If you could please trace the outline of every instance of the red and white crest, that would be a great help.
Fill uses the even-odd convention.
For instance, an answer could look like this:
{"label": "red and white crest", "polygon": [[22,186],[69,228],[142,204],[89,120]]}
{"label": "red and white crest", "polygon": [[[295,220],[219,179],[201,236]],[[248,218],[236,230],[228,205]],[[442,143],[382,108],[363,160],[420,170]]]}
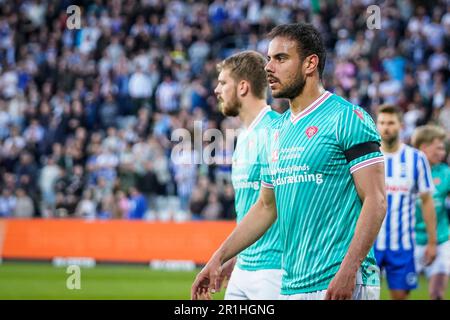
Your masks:
{"label": "red and white crest", "polygon": [[313,137],[318,131],[318,128],[315,126],[311,126],[307,128],[305,133],[308,137],[309,138]]}
{"label": "red and white crest", "polygon": [[273,138],[274,138],[274,141],[277,141],[279,137],[279,130],[275,130]]}
{"label": "red and white crest", "polygon": [[279,153],[278,149],[274,150],[272,153],[272,157],[271,162],[274,162],[278,161],[279,157]]}

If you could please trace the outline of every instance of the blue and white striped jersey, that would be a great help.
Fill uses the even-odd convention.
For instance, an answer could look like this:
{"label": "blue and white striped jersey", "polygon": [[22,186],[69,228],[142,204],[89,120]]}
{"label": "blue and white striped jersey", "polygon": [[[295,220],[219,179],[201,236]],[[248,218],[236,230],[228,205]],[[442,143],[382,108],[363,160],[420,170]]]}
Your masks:
{"label": "blue and white striped jersey", "polygon": [[380,250],[413,250],[414,246],[415,206],[416,200],[419,195],[423,193],[432,192],[434,188],[429,163],[424,154],[418,150],[403,143],[396,153],[384,153],[385,161],[387,212],[375,244],[375,249]]}

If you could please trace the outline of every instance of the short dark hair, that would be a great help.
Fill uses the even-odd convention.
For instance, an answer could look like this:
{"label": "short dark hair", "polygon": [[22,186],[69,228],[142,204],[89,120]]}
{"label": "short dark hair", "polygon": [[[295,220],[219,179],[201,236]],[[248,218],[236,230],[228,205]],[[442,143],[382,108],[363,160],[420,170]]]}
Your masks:
{"label": "short dark hair", "polygon": [[276,37],[283,37],[296,42],[300,58],[303,60],[308,56],[313,54],[317,55],[319,59],[318,69],[320,80],[322,76],[326,60],[326,48],[322,37],[320,33],[313,25],[306,23],[295,23],[291,24],[285,24],[277,26],[271,30],[267,37],[272,40]]}
{"label": "short dark hair", "polygon": [[267,80],[267,76],[264,68],[267,62],[263,55],[255,51],[248,50],[248,51],[239,52],[227,58],[217,65],[218,72],[220,72],[224,69],[229,70],[232,78],[237,81],[245,80],[249,82],[252,94],[256,97],[261,99],[265,99],[268,85]]}
{"label": "short dark hair", "polygon": [[394,105],[390,104],[382,104],[384,105],[380,105],[377,110],[377,116],[382,113],[392,114],[396,115],[400,122],[402,122],[402,113],[399,108]]}

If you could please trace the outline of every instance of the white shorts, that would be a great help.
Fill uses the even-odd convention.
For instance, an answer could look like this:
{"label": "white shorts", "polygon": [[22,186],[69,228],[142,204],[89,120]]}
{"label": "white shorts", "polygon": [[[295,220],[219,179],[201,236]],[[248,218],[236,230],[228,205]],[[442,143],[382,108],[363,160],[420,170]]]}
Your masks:
{"label": "white shorts", "polygon": [[236,266],[233,270],[232,274],[228,283],[224,299],[227,300],[277,300],[279,297],[281,288],[282,270],[280,269],[273,269],[250,271],[243,270]]}
{"label": "white shorts", "polygon": [[[352,300],[380,300],[380,286],[369,286],[357,284],[353,293]],[[324,300],[327,290],[317,291],[308,293],[304,293],[289,295],[280,295],[280,300]]]}
{"label": "white shorts", "polygon": [[450,275],[450,241],[447,241],[437,246],[437,252],[436,257],[432,264],[426,267],[424,263],[424,258],[426,246],[420,245],[416,245],[415,250],[415,262],[417,274],[418,273],[424,272],[427,278],[437,274],[443,274]]}

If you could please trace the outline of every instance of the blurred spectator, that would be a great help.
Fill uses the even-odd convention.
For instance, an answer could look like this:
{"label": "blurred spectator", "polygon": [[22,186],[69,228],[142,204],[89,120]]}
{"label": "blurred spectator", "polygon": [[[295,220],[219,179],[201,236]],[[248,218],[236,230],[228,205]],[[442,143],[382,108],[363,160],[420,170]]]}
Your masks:
{"label": "blurred spectator", "polygon": [[221,219],[232,220],[236,218],[234,192],[232,184],[228,183],[224,185],[224,191],[220,198],[220,202],[222,206],[223,209],[220,216]]}
{"label": "blurred spectator", "polygon": [[1,193],[0,198],[0,217],[8,217],[12,216],[15,212],[16,204],[17,200],[15,196],[11,191],[10,189],[4,188]]}
{"label": "blurred spectator", "polygon": [[86,189],[88,190],[84,190],[82,198],[78,204],[75,211],[75,216],[78,217],[88,219],[92,219],[96,218],[96,204],[93,198],[93,193],[91,189]]}
{"label": "blurred spectator", "polygon": [[113,95],[109,93],[105,98],[105,100],[103,104],[99,106],[99,115],[101,124],[101,128],[105,130],[106,128],[110,127],[114,127],[117,125],[116,120],[117,122],[117,117],[119,114],[119,108],[117,104],[114,99]]}
{"label": "blurred spectator", "polygon": [[56,193],[55,190],[55,185],[57,180],[61,173],[60,169],[56,163],[55,158],[49,157],[45,166],[42,168],[39,179],[39,185],[42,196],[43,216],[51,216],[54,209]]}
{"label": "blurred spectator", "polygon": [[118,190],[115,195],[117,204],[118,216],[118,218],[127,218],[128,213],[130,209],[130,201],[127,196],[125,192]]}
{"label": "blurred spectator", "polygon": [[193,218],[194,219],[202,219],[201,215],[206,205],[206,194],[201,190],[197,188],[193,190],[189,205],[189,211]]}
{"label": "blurred spectator", "polygon": [[155,195],[158,194],[161,188],[159,183],[158,178],[154,170],[153,162],[147,161],[145,164],[145,174],[137,177],[137,185],[139,190],[141,190],[146,199],[149,204],[153,204]]}
{"label": "blurred spectator", "polygon": [[208,199],[207,203],[202,212],[202,215],[204,219],[209,220],[216,220],[219,218],[223,211],[223,207],[219,200],[218,196],[216,192],[211,192],[208,197]]}
{"label": "blurred spectator", "polygon": [[170,112],[177,111],[179,107],[179,97],[181,92],[181,88],[178,82],[174,81],[169,73],[164,76],[164,81],[160,84],[156,92],[156,98],[158,110],[166,113]]}
{"label": "blurred spectator", "polygon": [[112,194],[108,194],[102,198],[100,204],[100,209],[97,216],[100,219],[106,219],[117,218],[119,217],[117,207],[114,196]]}
{"label": "blurred spectator", "polygon": [[135,72],[131,76],[129,82],[129,92],[130,96],[133,100],[133,113],[144,105],[145,102],[149,99],[153,92],[152,83],[150,78],[147,74],[143,72],[141,64],[137,64]]}
{"label": "blurred spectator", "polygon": [[141,192],[135,187],[131,187],[130,192],[131,199],[130,200],[130,207],[127,216],[127,218],[132,220],[137,219],[143,219],[145,216],[147,209],[148,211],[148,206],[147,201]]}
{"label": "blurred spectator", "polygon": [[29,218],[33,217],[34,213],[34,207],[32,199],[28,196],[23,188],[18,188],[16,191],[16,201],[13,214],[13,217],[20,218]]}
{"label": "blurred spectator", "polygon": [[450,96],[447,96],[446,100],[445,105],[440,112],[439,119],[439,123],[444,127],[448,134],[448,135],[450,139]]}

